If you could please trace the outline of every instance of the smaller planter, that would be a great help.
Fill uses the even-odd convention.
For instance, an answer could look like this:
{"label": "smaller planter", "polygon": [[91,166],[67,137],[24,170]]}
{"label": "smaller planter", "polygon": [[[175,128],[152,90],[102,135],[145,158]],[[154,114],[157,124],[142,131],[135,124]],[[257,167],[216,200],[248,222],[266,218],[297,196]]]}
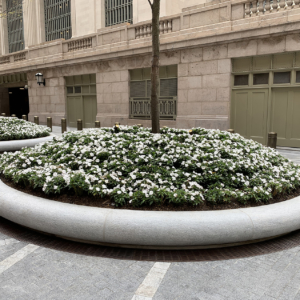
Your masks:
{"label": "smaller planter", "polygon": [[16,140],[4,141],[0,141],[0,154],[1,152],[10,151],[17,151],[23,149],[21,148],[29,147],[33,147],[38,144],[47,142],[52,140],[55,136],[55,135],[51,133],[50,136],[43,137],[39,138],[30,139]]}

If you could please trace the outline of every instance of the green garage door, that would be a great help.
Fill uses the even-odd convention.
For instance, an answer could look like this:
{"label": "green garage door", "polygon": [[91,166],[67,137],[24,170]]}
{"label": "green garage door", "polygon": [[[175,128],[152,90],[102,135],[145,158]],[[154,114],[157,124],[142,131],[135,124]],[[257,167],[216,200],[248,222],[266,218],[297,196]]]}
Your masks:
{"label": "green garage door", "polygon": [[272,91],[271,112],[270,131],[277,132],[277,146],[296,147],[300,147],[300,88],[273,88]]}
{"label": "green garage door", "polygon": [[86,75],[81,75],[66,77],[67,101],[67,118],[69,127],[77,127],[77,120],[80,119],[83,121],[83,128],[93,128],[96,120],[97,110],[96,82],[96,78],[95,74],[88,74]]}
{"label": "green garage door", "polygon": [[267,111],[268,93],[268,89],[257,89],[255,90],[234,90],[232,95],[231,112],[231,128],[234,128],[236,132],[247,138],[252,139],[263,144],[266,144],[267,133]]}
{"label": "green garage door", "polygon": [[96,96],[84,96],[72,97],[68,96],[67,98],[68,116],[68,126],[71,127],[77,127],[77,120],[80,119],[83,121],[83,127],[86,128],[93,128],[96,120],[97,108],[97,103]]}

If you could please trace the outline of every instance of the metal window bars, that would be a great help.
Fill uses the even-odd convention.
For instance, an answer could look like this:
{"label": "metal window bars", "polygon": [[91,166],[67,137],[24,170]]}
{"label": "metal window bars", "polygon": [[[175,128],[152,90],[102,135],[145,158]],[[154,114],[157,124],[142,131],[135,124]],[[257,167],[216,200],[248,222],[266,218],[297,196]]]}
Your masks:
{"label": "metal window bars", "polygon": [[25,48],[24,41],[23,15],[23,13],[22,0],[6,0],[7,19],[8,33],[9,53],[13,53],[14,52],[23,50]]}
{"label": "metal window bars", "polygon": [[44,0],[45,14],[45,23],[46,37],[46,41],[50,41],[62,38],[67,39],[65,40],[72,38],[71,15],[71,0]]}
{"label": "metal window bars", "polygon": [[132,9],[132,1],[134,0],[105,0],[105,23],[106,27],[111,26],[113,25],[127,22],[128,23],[132,23],[133,16]]}

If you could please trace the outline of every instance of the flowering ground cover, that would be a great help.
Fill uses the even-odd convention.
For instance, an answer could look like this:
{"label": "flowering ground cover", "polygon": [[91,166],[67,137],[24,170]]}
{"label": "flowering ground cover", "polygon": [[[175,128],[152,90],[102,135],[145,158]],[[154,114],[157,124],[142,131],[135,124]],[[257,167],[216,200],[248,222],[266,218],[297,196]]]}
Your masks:
{"label": "flowering ground cover", "polygon": [[50,129],[46,127],[37,125],[33,123],[22,120],[15,117],[14,118],[10,117],[0,117],[0,141],[14,140],[29,139],[43,137],[50,135]]}
{"label": "flowering ground cover", "polygon": [[69,132],[47,143],[13,153],[4,153],[0,158],[0,174],[13,182],[41,190],[46,194],[62,194],[67,192],[84,196],[88,195],[97,199],[110,199],[117,207],[126,206],[140,207],[144,205],[183,204],[200,205],[204,203],[215,205],[237,201],[243,205],[249,203],[266,203],[276,196],[291,193],[300,187],[300,167],[281,156],[277,151],[242,137],[238,134],[232,134],[223,131],[195,128],[191,131],[167,128],[163,128],[160,134],[153,134],[145,128],[121,126],[113,128],[92,129],[84,131]]}

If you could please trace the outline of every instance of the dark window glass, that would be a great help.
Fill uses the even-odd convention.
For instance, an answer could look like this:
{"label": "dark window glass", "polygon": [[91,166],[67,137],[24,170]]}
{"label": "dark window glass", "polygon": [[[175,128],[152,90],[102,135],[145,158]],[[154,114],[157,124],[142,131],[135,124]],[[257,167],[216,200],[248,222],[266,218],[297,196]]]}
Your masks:
{"label": "dark window glass", "polygon": [[71,16],[71,0],[44,0],[44,5],[45,27],[45,33],[46,41],[50,41],[63,38],[65,39],[69,39],[72,37]]}
{"label": "dark window glass", "polygon": [[82,87],[79,86],[75,87],[75,93],[81,93],[81,88]]}
{"label": "dark window glass", "polygon": [[73,93],[73,87],[67,87],[67,93],[69,94]]}
{"label": "dark window glass", "polygon": [[277,84],[290,83],[290,72],[275,72],[274,75],[274,84]]}
{"label": "dark window glass", "polygon": [[260,74],[254,74],[253,77],[253,84],[256,85],[264,84],[268,84],[269,74],[270,73],[262,73]]}
{"label": "dark window glass", "polygon": [[6,12],[7,18],[8,40],[9,46],[9,53],[20,51],[24,49],[24,38],[23,15],[23,9],[22,0],[6,0],[6,4],[7,8]]}
{"label": "dark window glass", "polygon": [[296,83],[300,83],[300,71],[297,71],[296,74]]}
{"label": "dark window glass", "polygon": [[235,75],[234,78],[234,86],[237,86],[248,85],[248,79],[249,75]]}

